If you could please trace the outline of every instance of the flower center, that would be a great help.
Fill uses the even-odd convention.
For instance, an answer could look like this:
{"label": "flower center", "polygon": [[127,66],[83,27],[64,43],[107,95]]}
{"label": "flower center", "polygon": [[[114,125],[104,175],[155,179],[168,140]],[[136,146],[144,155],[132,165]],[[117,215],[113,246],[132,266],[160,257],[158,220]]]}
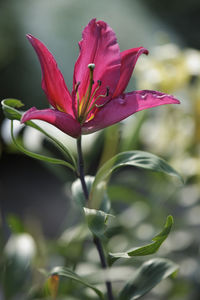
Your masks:
{"label": "flower center", "polygon": [[[102,95],[98,95],[96,98],[96,94],[99,89],[101,85],[101,81],[97,79],[97,85],[96,89],[95,89],[92,94],[92,88],[94,83],[93,76],[94,71],[95,67],[95,64],[91,63],[88,66],[90,73],[89,81],[89,85],[87,89],[86,94],[80,99],[78,90],[80,83],[80,82],[77,83],[75,89],[76,96],[77,102],[77,120],[78,120],[80,124],[82,124],[86,121],[88,121],[94,118],[94,114],[90,114],[91,112],[95,107],[98,108],[102,107],[105,103],[100,105],[96,103],[100,98],[104,98],[108,96],[109,94],[109,87],[106,88],[106,93]],[[88,118],[89,115],[89,120]]]}

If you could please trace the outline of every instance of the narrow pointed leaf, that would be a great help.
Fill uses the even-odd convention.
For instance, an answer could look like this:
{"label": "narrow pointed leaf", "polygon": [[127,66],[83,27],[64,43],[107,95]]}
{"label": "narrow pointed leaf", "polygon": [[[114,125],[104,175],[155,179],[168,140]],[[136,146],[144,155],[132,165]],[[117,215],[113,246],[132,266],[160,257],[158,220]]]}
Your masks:
{"label": "narrow pointed leaf", "polygon": [[[78,179],[73,182],[72,187],[72,194],[73,198],[78,205],[79,206],[83,209],[89,229],[95,236],[102,237],[106,230],[107,226],[106,224],[109,216],[111,216],[108,212],[110,209],[110,202],[108,197],[106,193],[104,195],[102,203],[100,210],[91,209],[84,206],[88,205],[83,192],[81,183],[80,179]],[[93,184],[95,177],[91,176],[85,176],[85,180],[88,191],[90,192],[92,184]]]}
{"label": "narrow pointed leaf", "polygon": [[[3,111],[6,117],[11,120],[16,120],[20,121],[23,114],[23,112],[19,111],[18,108],[20,108],[25,105],[19,100],[15,99],[6,99],[1,102]],[[58,147],[67,158],[68,159],[70,159],[73,164],[73,165],[75,169],[77,165],[75,159],[68,148],[55,138],[49,134],[44,130],[33,122],[31,121],[27,121],[26,124],[27,125],[33,128],[34,128],[44,134],[48,138],[52,141],[53,141],[56,146],[58,146]]]}
{"label": "narrow pointed leaf", "polygon": [[58,140],[49,134],[44,130],[33,122],[31,121],[29,121],[25,123],[25,124],[33,128],[34,128],[42,133],[48,138],[58,147],[67,159],[70,159],[73,164],[74,167],[77,167],[77,164],[75,159],[70,150]]}
{"label": "narrow pointed leaf", "polygon": [[159,282],[168,277],[174,273],[178,270],[178,265],[169,260],[160,258],[156,258],[143,263],[142,265],[137,271],[134,276],[124,287],[120,293],[119,298],[119,300],[135,300],[140,298],[148,292],[158,284]]}
{"label": "narrow pointed leaf", "polygon": [[99,170],[96,175],[94,183],[93,183],[90,195],[90,199],[92,202],[94,208],[98,208],[102,200],[102,196],[106,188],[107,183],[111,174],[117,169],[126,166],[132,166],[153,171],[157,172],[161,172],[171,176],[179,177],[177,178],[182,182],[184,182],[182,178],[166,161],[155,155],[147,152],[141,151],[129,151],[123,152],[118,154],[106,162]]}
{"label": "narrow pointed leaf", "polygon": [[164,241],[165,241],[169,234],[171,230],[173,223],[173,218],[172,216],[168,216],[164,227],[162,231],[152,239],[153,242],[144,246],[140,247],[134,248],[128,251],[120,253],[110,253],[110,257],[111,263],[115,261],[120,258],[130,258],[136,256],[143,256],[150,255],[156,253]]}
{"label": "narrow pointed leaf", "polygon": [[50,276],[55,275],[62,276],[76,281],[90,288],[98,295],[100,299],[104,299],[102,292],[94,286],[88,282],[85,278],[78,275],[70,269],[66,267],[56,267],[51,271]]}
{"label": "narrow pointed leaf", "polygon": [[74,171],[75,171],[75,168],[69,163],[63,160],[50,157],[34,153],[30,151],[29,151],[23,147],[23,146],[18,143],[14,136],[13,129],[13,120],[11,120],[11,135],[13,142],[18,149],[22,152],[28,156],[29,156],[36,159],[47,162],[54,164],[56,164],[63,165],[68,167]]}

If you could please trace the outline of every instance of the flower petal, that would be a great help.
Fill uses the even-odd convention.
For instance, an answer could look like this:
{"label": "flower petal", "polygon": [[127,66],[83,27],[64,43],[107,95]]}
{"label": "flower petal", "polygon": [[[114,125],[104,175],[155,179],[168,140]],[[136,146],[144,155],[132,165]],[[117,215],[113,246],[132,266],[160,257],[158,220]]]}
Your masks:
{"label": "flower petal", "polygon": [[138,47],[140,48],[134,48],[121,52],[121,61],[120,78],[118,84],[114,93],[113,98],[117,97],[118,96],[123,93],[127,86],[131,77],[133,71],[136,63],[140,55],[144,53],[144,54],[148,54],[148,50],[142,47]]}
{"label": "flower petal", "polygon": [[42,42],[36,38],[29,34],[27,37],[30,42],[34,48],[37,54],[40,61],[42,72],[42,87],[51,105],[55,108],[61,111],[65,111],[71,115],[74,116],[72,109],[72,101],[71,96],[66,85],[62,74],[58,68],[55,60],[53,56]]}
{"label": "flower petal", "polygon": [[42,120],[49,123],[53,125],[65,133],[75,138],[79,136],[81,132],[81,128],[79,123],[70,115],[66,113],[53,109],[48,109],[38,110],[34,107],[30,109],[23,115],[23,116],[21,120],[22,123],[34,119]]}
{"label": "flower petal", "polygon": [[97,80],[100,80],[102,84],[95,96],[106,93],[106,87],[109,86],[109,97],[110,99],[116,87],[120,77],[120,67],[121,63],[120,50],[116,38],[115,34],[111,28],[103,21],[96,21],[96,19],[92,19],[83,31],[82,39],[79,43],[80,49],[80,54],[75,65],[74,74],[74,90],[77,83],[81,82],[78,89],[81,100],[86,93],[88,87],[89,81],[89,71],[88,64],[93,63],[95,64],[94,75],[94,82],[92,91],[94,91],[98,85]]}
{"label": "flower petal", "polygon": [[99,110],[94,119],[84,124],[82,128],[82,134],[88,134],[94,132],[106,127],[114,124],[122,120],[139,111],[150,108],[166,104],[180,104],[179,100],[170,95],[165,94],[160,92],[148,90],[144,90],[140,91],[136,91],[122,95],[121,97],[113,99]]}

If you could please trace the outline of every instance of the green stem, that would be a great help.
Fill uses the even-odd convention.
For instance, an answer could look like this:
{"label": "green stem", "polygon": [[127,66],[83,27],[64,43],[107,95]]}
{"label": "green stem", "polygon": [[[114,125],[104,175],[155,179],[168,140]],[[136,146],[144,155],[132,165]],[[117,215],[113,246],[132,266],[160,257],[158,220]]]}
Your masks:
{"label": "green stem", "polygon": [[[77,143],[78,161],[78,166],[79,178],[81,182],[83,191],[85,196],[86,201],[88,202],[89,198],[89,194],[85,180],[84,171],[84,164],[82,152],[81,140],[81,136],[77,139]],[[96,236],[94,236],[93,239],[93,241],[97,249],[100,259],[101,265],[103,269],[107,269],[108,267],[105,256],[102,244],[100,239]],[[112,286],[110,281],[106,281],[106,285],[107,293],[108,300],[114,300],[113,294],[112,291]]]}
{"label": "green stem", "polygon": [[81,183],[85,198],[86,198],[86,201],[88,201],[89,195],[84,176],[84,164],[82,152],[81,139],[81,135],[77,140],[77,144],[78,160],[78,172]]}
{"label": "green stem", "polygon": [[[94,236],[93,240],[98,252],[100,259],[102,267],[102,268],[106,270],[108,268],[104,253],[102,245],[100,239],[98,237]],[[114,300],[113,294],[112,291],[112,286],[110,281],[106,281],[106,285],[108,300]]]}

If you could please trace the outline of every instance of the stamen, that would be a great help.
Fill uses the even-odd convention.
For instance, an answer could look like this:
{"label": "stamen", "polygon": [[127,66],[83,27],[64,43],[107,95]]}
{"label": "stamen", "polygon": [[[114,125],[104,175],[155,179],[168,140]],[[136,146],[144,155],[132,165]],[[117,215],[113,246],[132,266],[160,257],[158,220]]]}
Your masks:
{"label": "stamen", "polygon": [[87,116],[91,111],[94,107],[100,108],[101,107],[102,107],[110,101],[110,99],[108,99],[105,103],[98,105],[95,103],[97,102],[99,98],[106,98],[109,94],[109,87],[106,87],[106,93],[104,95],[100,95],[96,98],[94,102],[90,108],[87,112]]}
{"label": "stamen", "polygon": [[[94,83],[93,77],[93,73],[95,68],[95,63],[91,63],[87,65],[90,71],[89,76],[89,85],[85,94],[81,100],[78,92],[78,88],[81,82],[77,82],[75,86],[75,90],[77,98],[77,120],[82,124],[85,122],[89,114],[92,110],[92,109],[96,107],[99,108],[103,106],[110,101],[111,100],[109,100],[102,104],[96,104],[99,99],[101,98],[105,98],[109,96],[109,87],[106,87],[106,93],[102,95],[98,95],[95,100],[95,96],[100,87],[102,83],[101,80],[97,80],[97,84],[98,84],[92,94],[92,87]],[[89,117],[89,120],[93,118],[95,116],[94,115]]]}
{"label": "stamen", "polygon": [[75,92],[77,99],[77,119],[79,116],[79,111],[80,99],[78,89],[81,82],[79,80],[75,85]]}
{"label": "stamen", "polygon": [[77,99],[77,119],[79,116],[80,102],[79,94],[78,90],[76,93]]}
{"label": "stamen", "polygon": [[88,108],[89,108],[92,101],[96,93],[100,87],[101,85],[101,81],[99,80],[97,80],[98,85],[94,91],[92,95],[88,104]]}
{"label": "stamen", "polygon": [[110,100],[109,98],[107,101],[103,103],[98,105],[99,104],[95,104],[96,107],[99,108],[100,108],[107,104]]}
{"label": "stamen", "polygon": [[78,89],[79,86],[81,82],[79,80],[75,85],[75,93],[77,93]]}
{"label": "stamen", "polygon": [[[109,96],[109,88],[107,85],[106,89],[106,93],[104,95],[100,95],[96,98],[95,102],[101,97],[103,97],[104,98]],[[96,107],[101,107],[105,104],[101,104],[99,105],[95,104]],[[107,103],[106,101],[105,105]]]}

